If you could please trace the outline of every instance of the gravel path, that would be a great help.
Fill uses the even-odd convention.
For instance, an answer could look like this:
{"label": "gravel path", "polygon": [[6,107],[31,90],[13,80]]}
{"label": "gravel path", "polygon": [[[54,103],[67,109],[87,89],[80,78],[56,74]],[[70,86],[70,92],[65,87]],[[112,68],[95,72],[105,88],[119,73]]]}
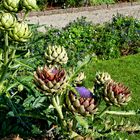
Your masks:
{"label": "gravel path", "polygon": [[[91,21],[96,24],[98,23],[102,23],[108,21],[110,21],[113,15],[116,15],[118,13],[125,15],[133,16],[134,17],[140,19],[140,5],[135,5],[133,6],[128,6],[113,8],[108,8],[98,10],[86,11],[79,12],[73,13],[66,13],[50,15],[40,16],[33,16],[29,17],[29,23],[39,23],[41,25],[45,24],[48,27],[52,25],[53,27],[60,28],[64,27],[70,22],[74,20],[78,17],[79,17],[83,16],[87,18],[87,21]],[[39,29],[42,31],[45,29],[41,28]]]}

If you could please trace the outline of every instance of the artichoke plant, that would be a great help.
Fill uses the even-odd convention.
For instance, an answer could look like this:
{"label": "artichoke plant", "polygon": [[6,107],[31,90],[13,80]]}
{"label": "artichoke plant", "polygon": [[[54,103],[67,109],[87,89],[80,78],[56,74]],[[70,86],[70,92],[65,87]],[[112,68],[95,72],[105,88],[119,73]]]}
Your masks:
{"label": "artichoke plant", "polygon": [[9,30],[13,28],[14,26],[15,28],[16,20],[16,19],[12,14],[8,13],[0,13],[0,29],[5,30]]}
{"label": "artichoke plant", "polygon": [[20,0],[3,0],[3,4],[4,8],[11,12],[17,12],[18,10]]}
{"label": "artichoke plant", "polygon": [[27,24],[23,22],[18,22],[14,25],[16,26],[12,29],[14,30],[10,30],[9,35],[12,39],[18,42],[27,42],[29,38],[30,38],[32,34],[30,28],[29,30],[28,24]]}
{"label": "artichoke plant", "polygon": [[131,100],[131,94],[127,86],[126,88],[123,84],[114,82],[113,81],[111,82],[107,82],[105,86],[105,90],[103,96],[103,97],[107,104],[112,105],[120,106],[122,105],[126,105],[128,102],[129,101]]}
{"label": "artichoke plant", "polygon": [[82,115],[86,115],[93,114],[97,111],[97,106],[98,104],[96,96],[92,94],[89,90],[84,87],[77,87],[75,88],[78,93],[80,97],[78,98],[74,92],[72,91],[70,91],[66,97],[66,103],[68,107],[72,112],[76,112]]}
{"label": "artichoke plant", "polygon": [[64,88],[66,81],[66,74],[65,70],[51,66],[50,68],[45,65],[44,67],[38,67],[36,72],[34,72],[34,80],[39,89],[42,89],[40,90],[45,91],[46,94],[53,93],[58,93]]}
{"label": "artichoke plant", "polygon": [[31,11],[29,10],[38,9],[38,7],[36,3],[36,0],[21,0],[22,4],[25,8],[25,9]]}
{"label": "artichoke plant", "polygon": [[47,62],[50,63],[51,63],[66,64],[68,60],[68,57],[64,47],[60,46],[48,46],[45,53],[45,57]]}

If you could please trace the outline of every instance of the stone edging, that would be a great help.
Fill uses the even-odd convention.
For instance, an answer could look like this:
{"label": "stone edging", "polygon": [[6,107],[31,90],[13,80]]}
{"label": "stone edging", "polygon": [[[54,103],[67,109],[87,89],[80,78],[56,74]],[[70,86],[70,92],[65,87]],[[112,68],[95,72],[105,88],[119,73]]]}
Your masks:
{"label": "stone edging", "polygon": [[[104,9],[116,8],[128,6],[140,5],[140,2],[132,2],[134,3],[129,2],[125,2],[123,3],[111,4],[107,5],[107,4],[97,6],[85,7],[74,8],[60,9],[51,10],[45,11],[35,12],[31,12],[29,13],[29,17],[36,16],[43,16],[57,14],[69,13],[73,13],[85,11],[90,11]],[[21,14],[18,15],[21,16]]]}

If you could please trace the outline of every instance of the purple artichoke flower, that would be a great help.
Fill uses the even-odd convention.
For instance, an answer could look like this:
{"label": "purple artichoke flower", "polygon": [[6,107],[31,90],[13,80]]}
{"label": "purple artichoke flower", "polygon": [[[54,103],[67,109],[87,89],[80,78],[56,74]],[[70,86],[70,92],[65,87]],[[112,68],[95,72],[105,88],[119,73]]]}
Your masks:
{"label": "purple artichoke flower", "polygon": [[93,96],[93,95],[89,90],[84,87],[76,87],[77,92],[80,94],[80,97],[87,98],[92,98]]}
{"label": "purple artichoke flower", "polygon": [[80,98],[77,98],[76,94],[72,91],[70,91],[66,97],[66,103],[68,107],[72,112],[76,112],[82,115],[86,115],[93,114],[97,111],[97,107],[98,103],[96,96],[92,94],[93,93],[86,88],[84,87],[77,87],[75,88],[78,93],[80,94]]}

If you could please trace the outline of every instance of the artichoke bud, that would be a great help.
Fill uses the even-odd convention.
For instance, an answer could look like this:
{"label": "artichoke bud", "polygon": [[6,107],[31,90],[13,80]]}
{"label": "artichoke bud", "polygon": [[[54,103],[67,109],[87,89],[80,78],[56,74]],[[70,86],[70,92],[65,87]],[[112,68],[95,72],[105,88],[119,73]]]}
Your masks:
{"label": "artichoke bud", "polygon": [[3,4],[4,8],[10,12],[17,12],[18,10],[20,0],[3,0]]}
{"label": "artichoke bud", "polygon": [[12,14],[8,13],[0,13],[0,29],[5,30],[10,30],[15,27],[16,21],[16,19]]}
{"label": "artichoke bud", "polygon": [[50,63],[51,63],[66,64],[68,60],[67,54],[64,48],[65,47],[57,46],[48,46],[45,52],[45,57],[47,62]]}
{"label": "artichoke bud", "polygon": [[22,84],[21,84],[19,85],[18,86],[18,90],[19,92],[23,91],[24,88]]}
{"label": "artichoke bud", "polygon": [[122,105],[126,105],[131,99],[131,93],[129,89],[127,88],[129,87],[125,87],[123,84],[114,82],[115,81],[109,81],[111,82],[107,82],[105,86],[105,90],[103,96],[103,97],[107,104],[112,105],[120,106]]}
{"label": "artichoke bud", "polygon": [[32,34],[30,28],[29,30],[28,24],[27,24],[23,22],[19,23],[21,22],[17,22],[14,28],[12,28],[14,29],[9,32],[9,36],[14,40],[18,42],[27,42],[29,38],[30,38]]}
{"label": "artichoke bud", "polygon": [[84,87],[76,87],[77,92],[81,95],[79,96],[81,97],[77,98],[76,94],[71,91],[69,91],[69,92],[66,96],[66,104],[69,109],[73,112],[76,112],[82,115],[84,115],[95,114],[95,113],[97,110],[97,106],[98,104],[96,96],[92,94],[89,90]]}
{"label": "artichoke bud", "polygon": [[76,85],[78,85],[82,84],[83,81],[86,77],[84,73],[85,72],[80,72],[77,77],[76,77],[74,82],[75,82]]}
{"label": "artichoke bud", "polygon": [[102,86],[103,85],[108,81],[112,81],[111,76],[106,72],[98,72],[95,77],[95,83]]}
{"label": "artichoke bud", "polygon": [[49,94],[52,93],[58,93],[63,90],[64,86],[65,88],[66,78],[66,74],[65,70],[52,66],[49,67],[45,66],[43,67],[38,67],[36,72],[34,72],[34,79],[35,83],[40,90]]}
{"label": "artichoke bud", "polygon": [[30,11],[31,10],[37,10],[38,8],[36,0],[22,0],[22,4],[25,8],[26,9]]}

